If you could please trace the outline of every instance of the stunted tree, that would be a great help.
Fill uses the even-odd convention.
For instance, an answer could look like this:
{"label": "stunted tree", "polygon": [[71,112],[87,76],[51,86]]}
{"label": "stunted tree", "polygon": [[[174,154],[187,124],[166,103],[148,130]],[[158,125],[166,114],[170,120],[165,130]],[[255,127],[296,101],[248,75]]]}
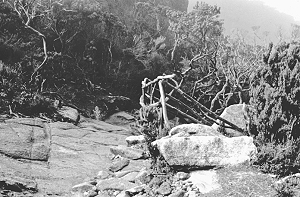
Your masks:
{"label": "stunted tree", "polygon": [[222,110],[223,109],[231,104],[236,103],[248,103],[249,99],[249,93],[250,89],[251,81],[258,68],[261,63],[261,56],[265,51],[265,47],[259,45],[251,44],[247,43],[243,38],[238,35],[234,38],[228,36],[221,39],[219,43],[219,48],[217,58],[217,64],[218,70],[220,74],[220,78],[224,78],[225,82],[221,90],[219,91],[211,102],[211,106],[210,109],[213,110],[217,101],[220,106]]}
{"label": "stunted tree", "polygon": [[31,76],[31,80],[32,82],[33,78],[39,69],[41,69],[47,60],[48,57],[47,52],[47,47],[46,38],[44,34],[33,25],[34,21],[38,18],[39,19],[45,17],[48,12],[50,11],[48,6],[43,5],[43,1],[39,0],[24,0],[26,1],[20,0],[7,0],[3,2],[10,4],[11,8],[15,11],[21,20],[24,26],[28,29],[29,29],[42,39],[43,44],[44,58],[42,62],[37,66],[34,69],[34,71]]}

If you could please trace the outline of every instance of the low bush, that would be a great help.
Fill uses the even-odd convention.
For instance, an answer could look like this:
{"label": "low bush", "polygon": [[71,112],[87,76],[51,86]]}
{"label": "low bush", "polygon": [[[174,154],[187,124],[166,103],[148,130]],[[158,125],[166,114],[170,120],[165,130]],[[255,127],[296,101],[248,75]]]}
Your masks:
{"label": "low bush", "polygon": [[252,114],[251,133],[257,133],[256,140],[259,152],[257,161],[254,163],[260,167],[264,172],[275,173],[281,176],[285,176],[294,173],[299,172],[299,160],[298,156],[300,152],[300,144],[298,141],[300,134],[299,132],[300,126],[300,44],[298,43],[283,43],[277,46],[270,46],[268,54],[264,55],[264,63],[254,78],[250,93],[251,97],[250,102],[254,107]]}

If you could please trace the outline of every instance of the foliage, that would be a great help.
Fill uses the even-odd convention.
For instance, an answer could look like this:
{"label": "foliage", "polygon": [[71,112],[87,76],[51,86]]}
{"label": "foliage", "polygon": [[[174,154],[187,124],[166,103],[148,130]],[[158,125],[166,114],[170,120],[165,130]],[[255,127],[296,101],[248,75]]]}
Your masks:
{"label": "foliage", "polygon": [[261,68],[255,77],[253,85],[251,88],[251,104],[255,107],[256,113],[254,113],[253,122],[254,129],[265,139],[263,140],[281,142],[292,138],[297,139],[299,136],[298,131],[300,127],[300,121],[299,117],[300,107],[300,75],[299,71],[300,67],[298,60],[300,57],[300,52],[299,54],[300,47],[299,43],[292,43],[288,44],[284,43],[275,47],[270,47],[269,52],[264,58],[265,65],[261,67]]}
{"label": "foliage", "polygon": [[298,61],[300,57],[299,55],[300,47],[299,43],[283,43],[277,46],[270,45],[269,51],[264,57],[264,63],[255,76],[251,89],[251,99],[250,101],[254,108],[252,116],[251,133],[257,133],[256,139],[259,149],[258,160],[254,163],[266,172],[271,172],[283,176],[288,175],[292,173],[299,172],[299,160],[298,156],[300,152],[299,135],[300,123],[299,125],[300,99],[300,72],[299,74],[300,65]]}
{"label": "foliage", "polygon": [[293,140],[289,140],[283,143],[269,142],[262,142],[259,144],[257,144],[258,150],[257,160],[252,163],[265,173],[272,173],[277,175],[281,177],[285,176],[299,172],[300,162],[299,152],[300,150],[300,142]]}

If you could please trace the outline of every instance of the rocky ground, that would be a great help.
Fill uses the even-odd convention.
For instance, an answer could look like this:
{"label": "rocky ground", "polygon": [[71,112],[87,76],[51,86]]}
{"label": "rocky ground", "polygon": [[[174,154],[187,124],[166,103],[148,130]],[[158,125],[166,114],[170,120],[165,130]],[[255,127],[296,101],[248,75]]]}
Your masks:
{"label": "rocky ground", "polygon": [[[179,164],[184,166],[175,170],[159,173],[150,169],[151,162],[143,144],[145,140],[129,125],[133,123],[134,118],[128,114],[120,112],[107,119],[106,122],[89,119],[83,119],[76,127],[73,123],[57,122],[51,123],[41,119],[33,119],[29,118],[2,120],[0,124],[0,196],[49,196],[102,197],[145,197],[149,196],[188,197],[205,196],[209,197],[226,196],[274,196],[276,192],[273,187],[276,179],[269,175],[260,173],[249,165],[248,161],[255,149],[252,144],[251,138],[242,136],[232,139],[220,135],[210,128],[202,125],[182,125],[172,130],[169,137],[157,142],[158,148],[170,164]],[[191,169],[197,165],[201,165],[203,169],[197,168]],[[209,155],[202,149],[211,150]],[[230,145],[238,143],[245,145],[235,146]],[[202,139],[201,146],[196,144]],[[191,165],[186,169],[184,165]],[[200,159],[193,160],[194,156]],[[233,161],[237,165],[231,165]],[[175,144],[180,142],[180,146]]]}
{"label": "rocky ground", "polygon": [[[126,145],[125,139],[134,133],[126,123],[122,126],[114,125],[101,121],[89,119],[82,120],[78,127],[71,123],[61,122],[55,122],[49,123],[41,119],[22,118],[18,119],[1,120],[0,126],[0,194],[5,196],[9,193],[15,192],[13,196],[24,196],[24,191],[28,197],[32,194],[43,196],[70,196],[71,187],[94,175],[99,171],[110,168],[113,155],[109,148],[121,145]],[[131,162],[127,169],[141,170],[139,169],[149,166],[149,161],[145,160]]]}

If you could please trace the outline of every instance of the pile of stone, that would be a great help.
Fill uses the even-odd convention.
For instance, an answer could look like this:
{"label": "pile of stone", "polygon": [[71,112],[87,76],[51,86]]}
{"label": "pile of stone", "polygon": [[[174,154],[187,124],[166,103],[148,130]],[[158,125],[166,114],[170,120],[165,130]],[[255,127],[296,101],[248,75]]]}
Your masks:
{"label": "pile of stone", "polygon": [[[107,171],[102,171],[94,178],[81,184],[74,186],[72,190],[74,195],[79,193],[83,196],[94,197],[92,196],[103,197],[115,196],[118,197],[142,197],[153,196],[162,197],[166,196],[171,197],[197,197],[216,190],[222,190],[222,186],[218,182],[216,170],[203,170],[249,163],[251,159],[255,158],[257,151],[253,142],[253,138],[248,136],[227,137],[219,133],[212,127],[199,124],[188,124],[175,127],[169,132],[169,136],[160,139],[153,142],[152,145],[156,147],[167,163],[174,169],[182,169],[173,174],[153,174],[146,168],[135,171],[122,170],[127,166],[131,165],[132,161],[147,159],[147,156],[144,150],[135,148],[137,144],[145,143],[144,136],[131,136],[126,139],[128,146],[117,146],[111,148],[111,152],[115,155],[112,161],[112,164]],[[240,115],[236,118],[243,118]]]}

